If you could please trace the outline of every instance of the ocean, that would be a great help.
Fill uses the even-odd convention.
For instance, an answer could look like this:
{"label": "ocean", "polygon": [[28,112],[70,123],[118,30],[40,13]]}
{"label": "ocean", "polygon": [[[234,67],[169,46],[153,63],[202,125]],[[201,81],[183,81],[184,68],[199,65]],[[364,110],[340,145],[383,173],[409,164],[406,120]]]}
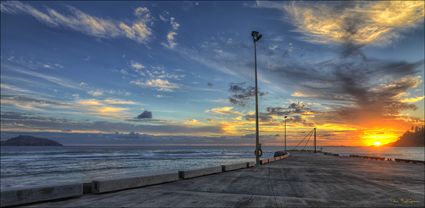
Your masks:
{"label": "ocean", "polygon": [[[89,182],[95,179],[115,178],[133,176],[148,175],[171,172],[179,170],[200,168],[241,162],[254,161],[254,147],[214,147],[170,146],[143,147],[131,146],[100,147],[86,146],[40,147],[20,147],[2,146],[1,151],[1,174],[0,181],[2,190],[13,188],[76,182]],[[407,159],[424,160],[424,147],[322,147],[324,151],[331,152]],[[282,147],[263,147],[263,158],[271,157],[275,151],[282,150]]]}

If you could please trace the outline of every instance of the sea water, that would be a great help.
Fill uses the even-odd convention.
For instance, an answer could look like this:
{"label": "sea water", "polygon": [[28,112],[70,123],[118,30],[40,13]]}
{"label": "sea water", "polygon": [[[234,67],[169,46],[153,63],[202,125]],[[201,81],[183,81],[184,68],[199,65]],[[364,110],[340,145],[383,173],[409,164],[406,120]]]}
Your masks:
{"label": "sea water", "polygon": [[[128,147],[124,146],[108,147],[78,146],[46,147],[19,147],[3,146],[1,150],[1,189],[6,190],[10,188],[27,187],[43,185],[52,185],[62,183],[89,182],[95,179],[117,178],[122,177],[150,175],[188,169],[193,169],[243,162],[254,161],[254,147],[222,147],[160,146],[139,147],[135,146]],[[424,148],[398,147],[321,147],[323,151],[374,156],[420,160],[424,160]],[[263,147],[263,158],[271,157],[275,151],[282,150],[282,147]]]}

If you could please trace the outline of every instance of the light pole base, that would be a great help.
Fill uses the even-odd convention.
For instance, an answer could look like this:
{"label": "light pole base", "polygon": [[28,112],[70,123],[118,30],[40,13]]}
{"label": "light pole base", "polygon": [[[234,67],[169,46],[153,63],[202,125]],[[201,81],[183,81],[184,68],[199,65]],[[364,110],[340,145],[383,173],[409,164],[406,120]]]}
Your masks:
{"label": "light pole base", "polygon": [[260,163],[260,159],[263,153],[261,148],[261,144],[258,144],[256,147],[255,153],[256,159],[256,166],[260,166],[261,165]]}

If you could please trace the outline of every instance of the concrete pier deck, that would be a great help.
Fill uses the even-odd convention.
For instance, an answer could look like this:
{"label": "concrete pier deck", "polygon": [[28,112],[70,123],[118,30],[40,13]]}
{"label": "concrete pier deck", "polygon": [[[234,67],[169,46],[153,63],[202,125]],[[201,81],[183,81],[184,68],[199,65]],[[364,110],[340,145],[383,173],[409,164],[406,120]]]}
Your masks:
{"label": "concrete pier deck", "polygon": [[158,185],[103,194],[91,194],[65,200],[33,204],[24,207],[328,207],[332,206],[337,207],[397,207],[401,206],[412,207],[424,207],[424,164],[416,164],[400,162],[371,160],[359,158],[329,156],[329,155],[300,152],[293,152],[289,158],[277,161],[258,167],[249,168],[189,179]]}

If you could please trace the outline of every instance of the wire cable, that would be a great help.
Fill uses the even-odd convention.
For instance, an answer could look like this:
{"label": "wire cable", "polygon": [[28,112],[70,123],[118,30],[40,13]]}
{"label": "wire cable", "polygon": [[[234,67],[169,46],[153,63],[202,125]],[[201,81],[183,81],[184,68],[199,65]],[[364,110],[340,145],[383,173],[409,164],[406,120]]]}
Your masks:
{"label": "wire cable", "polygon": [[307,137],[313,133],[313,130],[311,130],[311,132],[310,130],[306,136],[305,134],[305,137],[293,148],[295,149],[302,143],[304,142]]}

